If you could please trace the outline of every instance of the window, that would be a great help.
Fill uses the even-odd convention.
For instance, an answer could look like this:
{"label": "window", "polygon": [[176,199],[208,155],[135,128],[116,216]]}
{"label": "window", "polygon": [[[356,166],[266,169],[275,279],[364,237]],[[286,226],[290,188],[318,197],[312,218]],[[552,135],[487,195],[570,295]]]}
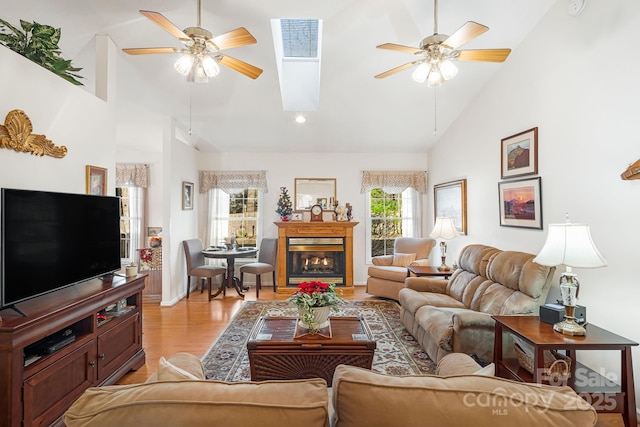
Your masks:
{"label": "window", "polygon": [[210,223],[209,244],[214,246],[224,244],[226,238],[235,237],[238,246],[257,246],[259,231],[259,224],[261,200],[259,189],[249,188],[233,194],[228,194],[218,189],[212,189],[210,195]]}
{"label": "window", "polygon": [[123,263],[128,263],[132,261],[137,261],[137,251],[141,248],[142,240],[142,228],[144,209],[143,211],[144,201],[144,189],[136,187],[116,187],[116,194],[120,199],[120,256]]}
{"label": "window", "polygon": [[411,187],[400,193],[388,193],[379,188],[374,188],[367,193],[368,216],[367,221],[367,232],[369,243],[367,250],[367,255],[369,259],[374,256],[393,254],[393,247],[396,237],[419,237],[419,193]]}

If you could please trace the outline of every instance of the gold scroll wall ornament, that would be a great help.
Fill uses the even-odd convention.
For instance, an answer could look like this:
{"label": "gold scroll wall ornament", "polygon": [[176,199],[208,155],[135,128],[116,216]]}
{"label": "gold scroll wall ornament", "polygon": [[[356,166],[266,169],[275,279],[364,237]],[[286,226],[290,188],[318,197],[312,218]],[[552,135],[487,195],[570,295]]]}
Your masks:
{"label": "gold scroll wall ornament", "polygon": [[30,118],[21,110],[12,110],[7,114],[4,126],[0,125],[0,148],[6,148],[21,152],[29,153],[40,156],[46,155],[58,158],[66,157],[67,151],[66,146],[56,146],[43,135],[33,134],[33,128]]}
{"label": "gold scroll wall ornament", "polygon": [[634,163],[629,166],[621,175],[621,179],[624,180],[631,180],[640,179],[640,159]]}

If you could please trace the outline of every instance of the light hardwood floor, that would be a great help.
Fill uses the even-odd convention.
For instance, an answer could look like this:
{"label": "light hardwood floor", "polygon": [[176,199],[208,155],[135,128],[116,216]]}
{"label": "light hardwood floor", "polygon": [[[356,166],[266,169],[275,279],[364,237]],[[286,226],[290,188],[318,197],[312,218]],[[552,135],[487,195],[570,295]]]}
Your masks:
{"label": "light hardwood floor", "polygon": [[[117,384],[143,383],[157,368],[160,356],[169,356],[177,352],[188,352],[200,357],[204,355],[214,341],[222,332],[233,316],[240,308],[244,301],[255,301],[255,291],[253,287],[246,295],[244,300],[238,297],[234,290],[227,290],[227,297],[220,296],[209,302],[206,294],[196,290],[191,293],[189,299],[183,299],[173,307],[161,307],[155,302],[143,303],[143,344],[146,354],[146,364],[137,371],[129,372]],[[620,427],[624,426],[620,415],[599,415],[598,427]],[[287,296],[274,293],[270,285],[263,286],[260,292],[260,300],[285,300]],[[358,300],[374,298],[365,293],[365,286],[356,286],[354,296],[344,298]]]}

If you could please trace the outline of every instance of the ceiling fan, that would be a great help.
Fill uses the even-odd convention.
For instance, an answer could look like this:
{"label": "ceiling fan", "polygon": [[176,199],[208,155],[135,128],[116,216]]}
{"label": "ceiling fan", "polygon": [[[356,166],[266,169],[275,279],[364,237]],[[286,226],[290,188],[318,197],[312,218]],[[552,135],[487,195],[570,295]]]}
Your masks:
{"label": "ceiling fan", "polygon": [[182,53],[181,57],[175,62],[174,67],[180,74],[187,76],[187,80],[191,82],[206,83],[209,77],[215,77],[220,71],[218,63],[243,74],[253,79],[259,77],[263,70],[250,64],[229,56],[221,52],[223,50],[257,43],[255,39],[246,28],[242,27],[214,37],[211,32],[201,27],[201,0],[198,0],[197,26],[181,30],[160,13],[151,11],[140,10],[140,13],[180,40],[185,46],[181,48],[162,47],[150,48],[123,48],[124,52],[131,55],[175,53]]}
{"label": "ceiling fan", "polygon": [[436,87],[453,78],[459,71],[452,61],[471,61],[504,62],[512,50],[507,48],[501,49],[458,50],[458,48],[490,29],[485,26],[472,21],[467,22],[450,36],[438,33],[438,0],[434,0],[434,34],[422,40],[419,48],[390,43],[381,44],[376,48],[399,51],[413,54],[419,58],[410,62],[377,75],[374,78],[384,78],[417,65],[412,78],[419,83],[426,81],[429,87]]}

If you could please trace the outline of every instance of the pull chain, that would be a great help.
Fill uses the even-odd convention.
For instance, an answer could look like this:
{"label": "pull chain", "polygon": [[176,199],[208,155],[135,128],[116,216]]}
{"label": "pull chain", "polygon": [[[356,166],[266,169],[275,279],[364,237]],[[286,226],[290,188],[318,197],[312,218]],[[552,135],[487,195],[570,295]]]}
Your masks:
{"label": "pull chain", "polygon": [[437,135],[437,90],[438,89],[434,88],[434,126],[433,135]]}
{"label": "pull chain", "polygon": [[190,137],[192,134],[192,100],[191,85],[189,88],[189,128],[188,133]]}

